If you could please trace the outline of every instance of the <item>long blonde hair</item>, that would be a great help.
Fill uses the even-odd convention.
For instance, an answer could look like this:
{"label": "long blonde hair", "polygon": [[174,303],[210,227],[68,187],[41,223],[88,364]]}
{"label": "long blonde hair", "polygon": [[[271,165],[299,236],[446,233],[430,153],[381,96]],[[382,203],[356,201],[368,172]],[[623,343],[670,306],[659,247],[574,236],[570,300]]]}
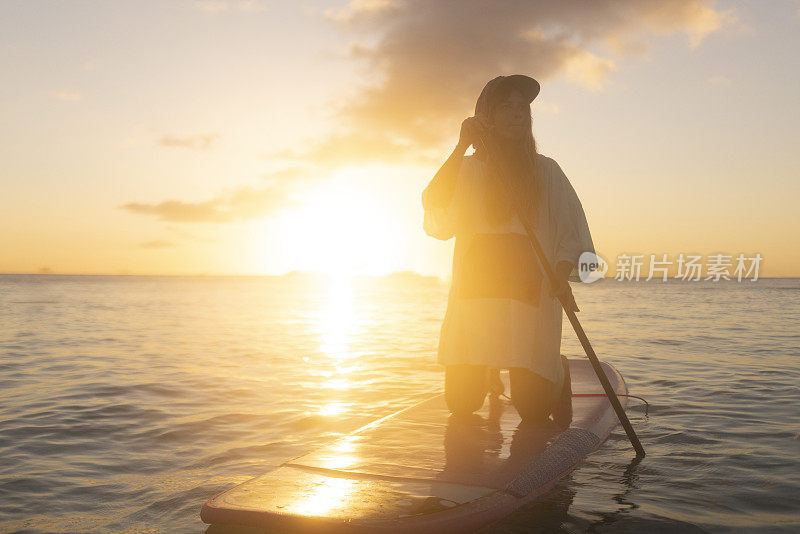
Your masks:
{"label": "long blonde hair", "polygon": [[500,137],[490,127],[484,140],[488,154],[483,153],[482,147],[476,150],[476,157],[489,164],[489,181],[485,197],[488,222],[494,226],[508,222],[514,212],[517,201],[531,224],[535,226],[542,193],[541,172],[535,139],[532,132],[532,120],[529,114],[524,136],[516,142]]}

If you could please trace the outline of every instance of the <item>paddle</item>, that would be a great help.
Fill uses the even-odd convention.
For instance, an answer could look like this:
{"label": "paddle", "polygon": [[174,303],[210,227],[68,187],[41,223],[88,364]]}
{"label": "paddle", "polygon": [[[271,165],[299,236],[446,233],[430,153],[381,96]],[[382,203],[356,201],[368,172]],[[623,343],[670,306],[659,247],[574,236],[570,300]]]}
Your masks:
{"label": "paddle", "polygon": [[[638,457],[645,457],[645,452],[617,396],[604,372],[593,348],[574,311],[570,310],[563,294],[559,300],[604,390]],[[528,235],[532,246],[553,288],[557,286],[557,282],[555,271],[549,263],[520,202],[520,198],[513,195],[507,183],[502,176],[498,175],[497,178],[503,187]],[[482,136],[479,141],[484,154],[491,160],[500,165],[500,158],[495,159],[488,149]]]}

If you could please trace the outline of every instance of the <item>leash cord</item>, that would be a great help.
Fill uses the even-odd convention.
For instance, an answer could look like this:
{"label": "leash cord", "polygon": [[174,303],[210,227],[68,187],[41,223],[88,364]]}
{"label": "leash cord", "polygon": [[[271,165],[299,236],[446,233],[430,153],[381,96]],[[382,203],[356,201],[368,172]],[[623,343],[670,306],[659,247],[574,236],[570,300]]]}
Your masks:
{"label": "leash cord", "polygon": [[[625,397],[634,398],[642,401],[645,405],[645,415],[647,415],[649,410],[649,404],[647,400],[642,397],[634,395],[626,394],[617,394],[618,397]],[[606,393],[573,393],[571,397],[591,397],[600,396],[607,397]],[[503,393],[500,395],[510,401],[512,400],[507,394]]]}

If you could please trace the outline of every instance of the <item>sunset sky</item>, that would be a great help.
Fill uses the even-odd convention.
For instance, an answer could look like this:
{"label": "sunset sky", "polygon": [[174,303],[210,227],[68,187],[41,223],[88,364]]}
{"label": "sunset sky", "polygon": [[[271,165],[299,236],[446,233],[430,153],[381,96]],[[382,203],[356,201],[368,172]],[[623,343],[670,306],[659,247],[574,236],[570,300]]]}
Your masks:
{"label": "sunset sky", "polygon": [[598,252],[611,261],[620,253],[762,254],[761,276],[800,276],[800,125],[800,2],[686,1],[511,2],[355,0],[351,2],[275,1],[5,1],[0,4],[0,111],[0,273],[278,274],[293,270],[379,274],[403,269],[444,276],[450,271],[452,242],[439,242],[423,234],[420,193],[456,143],[461,120],[470,115],[483,84],[499,74],[525,73],[539,80],[543,88],[533,107],[534,132],[540,151],[559,162],[581,198]]}

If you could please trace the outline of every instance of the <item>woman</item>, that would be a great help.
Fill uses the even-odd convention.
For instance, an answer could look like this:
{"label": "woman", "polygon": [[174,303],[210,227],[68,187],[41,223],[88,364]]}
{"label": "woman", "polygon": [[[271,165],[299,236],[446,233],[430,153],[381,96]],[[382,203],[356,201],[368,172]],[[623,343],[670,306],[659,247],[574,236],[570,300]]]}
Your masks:
{"label": "woman", "polygon": [[[595,251],[580,200],[558,164],[550,158],[537,153],[532,131],[530,105],[539,92],[539,83],[528,76],[516,75],[495,77],[485,86],[475,106],[475,116],[463,121],[458,145],[421,195],[425,211],[424,228],[427,234],[443,241],[455,236],[452,285],[439,343],[439,362],[445,365],[446,402],[452,414],[470,414],[481,407],[489,389],[491,369],[509,368],[512,401],[524,422],[547,424],[551,413],[556,424],[567,425],[571,417],[571,394],[568,363],[560,353],[562,311],[558,297],[562,295],[570,308],[578,312],[568,281],[583,251]],[[553,288],[546,278],[508,193],[517,200],[548,257],[544,259],[555,269],[557,280]],[[463,155],[472,144],[477,149],[472,156]]]}

